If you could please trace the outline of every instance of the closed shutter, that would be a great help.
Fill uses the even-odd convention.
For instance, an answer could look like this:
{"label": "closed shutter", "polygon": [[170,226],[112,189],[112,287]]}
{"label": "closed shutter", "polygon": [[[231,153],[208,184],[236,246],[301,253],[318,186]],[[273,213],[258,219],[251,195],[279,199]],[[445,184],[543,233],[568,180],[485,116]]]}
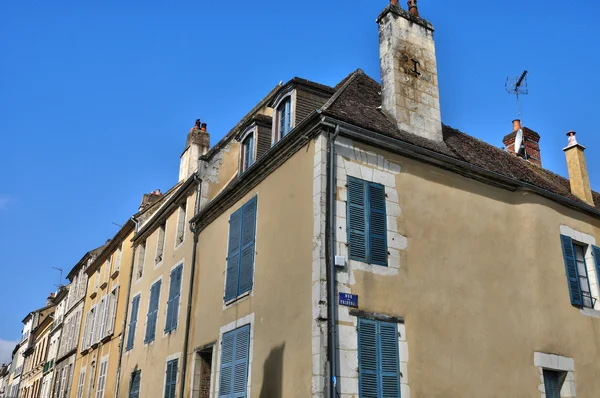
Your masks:
{"label": "closed shutter", "polygon": [[596,273],[600,284],[600,248],[596,246],[592,245],[592,250],[595,263],[596,267]]}
{"label": "closed shutter", "polygon": [[90,313],[89,311],[86,315],[83,332],[81,340],[81,350],[83,350],[87,348],[86,340],[88,331],[89,329]]}
{"label": "closed shutter", "polygon": [[159,301],[161,285],[161,281],[157,281],[151,288],[150,296],[149,305],[147,316],[147,320],[145,338],[144,342],[148,343],[154,340],[155,336],[158,314]]}
{"label": "closed shutter", "polygon": [[98,314],[99,318],[99,326],[97,330],[95,341],[97,341],[101,340],[104,336],[106,331],[107,309],[107,304],[106,295],[100,302]]}
{"label": "closed shutter", "polygon": [[387,266],[387,242],[386,216],[385,187],[379,184],[369,183],[369,205],[370,209],[369,230],[369,239],[370,259],[372,264]]}
{"label": "closed shutter", "polygon": [[583,301],[577,268],[573,243],[571,238],[561,234],[561,240],[568,283],[571,300],[572,305],[579,306],[583,306]]}
{"label": "closed shutter", "polygon": [[163,259],[164,248],[165,238],[165,233],[166,225],[164,224],[159,227],[159,230],[157,240],[157,247],[155,260],[155,264],[156,264],[160,263]]}
{"label": "closed shutter", "polygon": [[119,290],[119,288],[118,287],[113,290],[109,297],[109,304],[110,302],[109,311],[109,315],[108,334],[112,334],[114,331],[116,312],[117,302]]}
{"label": "closed shutter", "polygon": [[257,199],[255,197],[242,207],[243,213],[241,247],[240,271],[238,293],[238,295],[248,292],[252,289],[253,283],[254,258],[255,248],[256,214],[256,210]]}
{"label": "closed shutter", "polygon": [[131,313],[129,326],[128,331],[128,335],[126,349],[127,350],[133,349],[135,333],[137,322],[138,312],[139,308],[140,296],[134,297],[132,301]]}
{"label": "closed shutter", "polygon": [[360,319],[358,332],[359,354],[359,389],[361,398],[400,398],[400,381],[397,324],[364,319]]}
{"label": "closed shutter", "polygon": [[178,367],[178,359],[168,361],[167,368],[165,380],[165,385],[164,398],[175,398]]}
{"label": "closed shutter", "polygon": [[250,325],[246,325],[223,335],[221,346],[221,369],[220,376],[219,397],[234,398],[245,398],[247,390],[249,354],[250,336]]}
{"label": "closed shutter", "polygon": [[85,377],[85,371],[81,371],[79,378],[78,385],[77,393],[76,398],[81,398],[83,397],[83,393]]}
{"label": "closed shutter", "polygon": [[366,262],[367,260],[366,222],[365,209],[365,182],[356,178],[348,177],[348,203],[347,207],[348,231],[348,238],[350,258],[356,260]]}
{"label": "closed shutter", "polygon": [[560,382],[560,373],[555,371],[543,370],[544,382],[545,390],[546,394],[546,398],[560,398],[561,383]]}
{"label": "closed shutter", "polygon": [[237,297],[238,279],[239,270],[241,229],[242,221],[242,209],[239,209],[230,216],[229,225],[229,236],[228,251],[226,275],[225,297],[225,301],[228,301]]}
{"label": "closed shutter", "polygon": [[176,329],[177,325],[178,317],[178,312],[180,299],[182,279],[182,267],[184,266],[180,265],[171,271],[170,282],[169,297],[167,305],[167,314],[166,319],[165,332],[168,332],[172,330]]}
{"label": "closed shutter", "polygon": [[139,398],[140,382],[141,375],[141,371],[136,371],[132,373],[130,387],[129,398]]}
{"label": "closed shutter", "polygon": [[117,250],[117,255],[116,259],[115,270],[119,270],[120,268],[121,263],[122,259],[122,244]]}
{"label": "closed shutter", "polygon": [[88,346],[90,346],[93,344],[96,331],[98,307],[94,306],[91,311],[90,316],[91,318],[90,323],[90,327],[88,339]]}
{"label": "closed shutter", "polygon": [[100,369],[98,381],[98,385],[97,389],[96,398],[104,398],[104,392],[106,380],[106,374],[108,361],[102,361],[100,365]]}

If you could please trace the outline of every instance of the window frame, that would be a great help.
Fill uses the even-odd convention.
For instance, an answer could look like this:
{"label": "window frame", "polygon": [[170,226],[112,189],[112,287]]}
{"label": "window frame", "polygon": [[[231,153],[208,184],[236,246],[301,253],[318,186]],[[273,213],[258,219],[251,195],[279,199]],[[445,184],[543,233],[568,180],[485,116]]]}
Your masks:
{"label": "window frame", "polygon": [[[296,100],[297,96],[295,87],[289,87],[279,94],[273,101],[271,106],[273,110],[272,123],[272,138],[271,147],[275,145],[289,134],[295,127]],[[281,134],[280,127],[279,109],[284,102],[289,101],[289,129],[283,134]]]}
{"label": "window frame", "polygon": [[[160,312],[160,301],[162,289],[162,276],[161,276],[151,284],[150,289],[148,300],[146,322],[144,337],[144,345],[150,344],[156,340],[156,331],[158,327],[158,324]],[[157,304],[156,310],[153,310],[152,313],[156,312],[156,317],[154,325],[154,330],[152,330],[152,336],[150,339],[148,335],[150,331],[149,327],[150,327],[149,323],[151,314],[152,290],[158,284],[158,291],[156,300]]]}
{"label": "window frame", "polygon": [[[177,394],[177,386],[179,378],[179,369],[180,365],[179,361],[180,357],[174,357],[176,358],[167,359],[166,364],[166,368],[164,382],[163,396],[166,398],[176,398]],[[175,371],[175,380],[169,380],[169,368],[171,365],[171,372]],[[173,387],[173,393],[171,396],[171,391],[167,392],[167,388],[171,388],[169,387]]]}
{"label": "window frame", "polygon": [[[132,304],[131,305],[131,309],[129,315],[129,321],[127,325],[127,338],[125,342],[125,351],[127,352],[134,348],[135,344],[135,337],[139,320],[139,313],[141,300],[142,296],[141,292],[133,296],[131,300]],[[131,327],[134,313],[133,312],[134,308],[136,309],[135,316],[135,324],[133,328]],[[137,298],[137,307],[134,306],[134,302]]]}
{"label": "window frame", "polygon": [[[128,394],[128,398],[138,398],[140,397],[141,385],[141,369],[138,369],[132,372],[131,371],[130,382],[129,390]],[[132,395],[133,392],[132,389],[133,384],[135,375],[139,376],[138,377],[137,395]]]}
{"label": "window frame", "polygon": [[187,197],[183,202],[178,204],[177,211],[177,222],[176,229],[175,244],[174,248],[176,249],[182,246],[185,240],[187,234],[186,221],[188,216],[187,212],[188,208],[187,203]]}
{"label": "window frame", "polygon": [[[595,244],[595,240],[592,236],[561,228],[561,232],[560,236],[563,258],[571,303],[571,305],[584,311],[592,311],[596,313],[600,313],[597,307],[600,291],[600,249]],[[589,297],[584,296],[586,293],[582,287],[582,283],[586,283],[587,291]],[[579,269],[581,264],[585,271],[585,276],[582,276]],[[596,277],[593,290],[591,283],[594,274]],[[577,259],[579,249],[582,253],[582,260]],[[595,263],[590,269],[588,259]],[[585,303],[587,299],[590,303]]]}
{"label": "window frame", "polygon": [[[240,138],[240,159],[239,170],[240,174],[244,172],[250,168],[256,161],[257,135],[257,129],[256,125],[254,125],[246,131]],[[252,161],[248,164],[246,164],[248,159],[247,153],[251,153],[250,159]],[[250,140],[250,146],[245,145]],[[246,148],[250,149],[247,152]]]}
{"label": "window frame", "polygon": [[[181,299],[183,284],[184,270],[184,266],[183,262],[173,267],[170,272],[169,285],[169,290],[167,298],[167,304],[166,309],[164,334],[168,334],[174,332],[177,328],[179,324],[179,319]],[[176,304],[174,307],[173,304],[175,301],[175,297],[171,298],[172,290],[171,292],[172,285],[171,281],[173,277],[174,272],[179,269],[181,273],[180,277],[179,288],[179,293],[177,297]],[[171,322],[172,322],[169,326],[170,317],[172,317]],[[169,311],[174,311],[171,315]]]}
{"label": "window frame", "polygon": [[[163,262],[166,242],[167,226],[166,220],[158,227],[157,232],[157,241],[155,253],[154,267],[156,268],[160,266]],[[162,243],[161,240],[161,234],[162,236]]]}
{"label": "window frame", "polygon": [[143,276],[145,263],[146,252],[146,240],[145,240],[139,244],[137,248],[137,258],[138,256],[135,272],[135,280],[136,282],[140,280]]}

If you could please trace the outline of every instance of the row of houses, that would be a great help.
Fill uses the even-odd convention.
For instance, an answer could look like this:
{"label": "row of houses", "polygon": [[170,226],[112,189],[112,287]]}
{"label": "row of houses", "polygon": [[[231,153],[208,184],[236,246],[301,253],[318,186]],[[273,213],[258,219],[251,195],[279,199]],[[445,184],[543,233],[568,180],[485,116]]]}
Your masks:
{"label": "row of houses", "polygon": [[144,195],[140,207],[110,240],[84,254],[68,275],[69,283],[48,298],[46,305],[23,318],[23,339],[15,348],[11,365],[0,369],[5,397],[34,398],[175,397],[347,397],[595,397],[599,389],[600,325],[600,194],[591,190],[584,150],[571,131],[565,148],[570,180],[543,168],[539,134],[515,121],[501,140],[502,149],[441,124],[433,26],[419,15],[414,0],[405,11],[393,0],[378,17],[382,84],[357,70],[332,87],[296,77],[275,87],[212,147],[206,125],[199,120],[189,132],[181,156],[178,182],[164,193],[158,190]]}

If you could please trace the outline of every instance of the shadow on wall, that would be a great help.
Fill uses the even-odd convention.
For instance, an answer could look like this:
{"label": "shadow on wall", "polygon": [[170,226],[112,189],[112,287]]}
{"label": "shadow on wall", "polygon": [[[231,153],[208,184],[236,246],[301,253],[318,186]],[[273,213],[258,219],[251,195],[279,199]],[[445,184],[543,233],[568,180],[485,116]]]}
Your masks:
{"label": "shadow on wall", "polygon": [[284,343],[272,349],[264,363],[263,370],[263,381],[261,391],[259,397],[262,398],[278,398],[282,397],[282,387],[283,365],[283,356],[285,348],[285,343]]}

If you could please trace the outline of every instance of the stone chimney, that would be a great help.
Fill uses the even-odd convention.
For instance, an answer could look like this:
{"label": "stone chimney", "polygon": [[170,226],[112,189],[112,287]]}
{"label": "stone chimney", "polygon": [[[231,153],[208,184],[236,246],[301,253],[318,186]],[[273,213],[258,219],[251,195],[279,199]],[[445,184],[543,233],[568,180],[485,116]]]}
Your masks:
{"label": "stone chimney", "polygon": [[569,137],[568,146],[563,149],[566,155],[569,176],[570,180],[571,192],[580,199],[592,206],[594,206],[594,204],[590,182],[584,153],[585,147],[577,143],[576,134],[573,130],[566,134]]}
{"label": "stone chimney", "polygon": [[443,141],[435,47],[433,36],[434,29],[430,23],[420,17],[416,0],[408,1],[409,12],[400,8],[397,0],[391,0],[389,6],[378,16],[381,76],[382,84],[382,110],[394,120],[399,128],[413,134],[435,141]]}
{"label": "stone chimney", "polygon": [[53,293],[51,292],[48,297],[46,301],[46,305],[48,306],[52,304],[53,304],[55,297],[55,293]]}
{"label": "stone chimney", "polygon": [[186,141],[186,147],[180,158],[179,182],[185,180],[191,176],[198,168],[199,157],[206,154],[210,148],[210,137],[207,131],[207,123],[200,123],[200,119],[196,119],[195,126],[191,128]]}
{"label": "stone chimney", "polygon": [[[526,127],[522,127],[520,119],[515,119],[513,122],[512,132],[503,138],[503,143],[506,151],[521,157],[534,164],[542,166],[541,152],[539,147],[540,135],[534,131]],[[515,148],[515,142],[520,129],[522,132],[522,144],[519,148]]]}

